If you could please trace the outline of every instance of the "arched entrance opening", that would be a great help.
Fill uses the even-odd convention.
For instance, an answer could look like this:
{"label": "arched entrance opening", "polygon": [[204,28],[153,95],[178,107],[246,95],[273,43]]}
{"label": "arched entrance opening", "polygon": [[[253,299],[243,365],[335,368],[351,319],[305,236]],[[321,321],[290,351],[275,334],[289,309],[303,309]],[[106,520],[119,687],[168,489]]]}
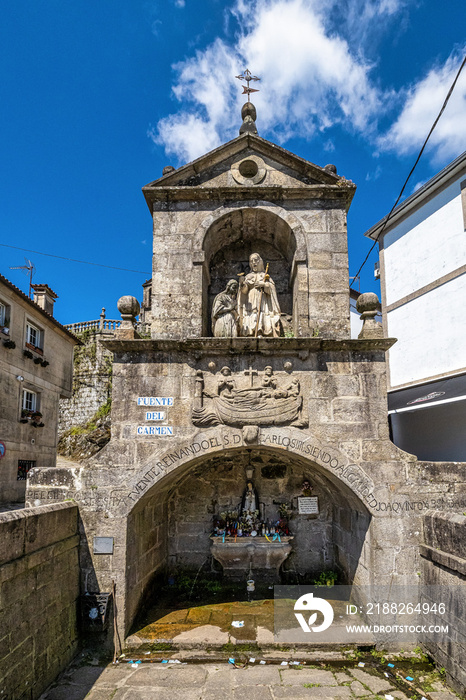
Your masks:
{"label": "arched entrance opening", "polygon": [[[246,486],[246,469],[253,469],[252,478],[267,519],[277,520],[279,503],[288,503],[292,509],[289,532],[293,536],[291,553],[281,567],[281,580],[293,583],[310,583],[324,571],[337,572],[339,583],[367,582],[369,577],[363,561],[370,559],[368,553],[364,553],[371,516],[361,501],[344,483],[318,464],[276,448],[250,446],[230,449],[189,462],[164,477],[142,497],[128,517],[127,560],[127,630],[131,625],[140,608],[155,597],[168,578],[202,571],[221,581],[223,569],[211,554],[213,520],[224,511],[237,508]],[[319,513],[314,515],[298,514],[297,498],[302,492],[303,479],[311,483],[313,495],[318,497]],[[245,590],[245,580],[239,586]]]}
{"label": "arched entrance opening", "polygon": [[216,219],[208,228],[202,242],[205,259],[203,285],[203,305],[204,335],[212,336],[211,312],[214,297],[225,289],[229,280],[234,279],[238,280],[238,273],[249,273],[249,256],[253,253],[259,253],[265,264],[269,263],[269,273],[274,280],[282,314],[282,327],[292,330],[297,324],[297,310],[295,306],[297,292],[296,283],[296,251],[304,247],[300,240],[301,228],[297,222],[289,222],[270,207],[251,207],[234,209]]}

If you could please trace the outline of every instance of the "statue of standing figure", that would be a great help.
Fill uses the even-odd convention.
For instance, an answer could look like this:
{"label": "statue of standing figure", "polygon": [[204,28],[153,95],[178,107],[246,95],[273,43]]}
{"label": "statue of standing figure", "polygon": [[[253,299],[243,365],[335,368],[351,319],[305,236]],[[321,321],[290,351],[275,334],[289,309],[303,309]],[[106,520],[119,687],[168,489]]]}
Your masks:
{"label": "statue of standing figure", "polygon": [[239,335],[244,337],[257,336],[267,336],[280,337],[280,308],[274,283],[270,276],[264,268],[264,263],[259,253],[252,253],[249,258],[250,272],[245,276],[240,276],[238,299]]}
{"label": "statue of standing figure", "polygon": [[214,337],[237,337],[238,333],[237,292],[238,294],[238,282],[233,279],[228,282],[225,290],[217,295],[214,300],[212,310],[212,329]]}

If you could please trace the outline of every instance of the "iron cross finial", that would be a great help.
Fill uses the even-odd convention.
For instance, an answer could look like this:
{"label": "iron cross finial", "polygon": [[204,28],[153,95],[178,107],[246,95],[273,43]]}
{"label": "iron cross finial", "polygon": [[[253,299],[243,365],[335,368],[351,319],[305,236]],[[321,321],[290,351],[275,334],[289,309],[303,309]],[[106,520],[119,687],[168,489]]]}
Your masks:
{"label": "iron cross finial", "polygon": [[249,69],[245,69],[243,73],[235,77],[240,80],[243,80],[247,82],[247,86],[243,86],[243,94],[248,94],[248,102],[250,102],[250,94],[253,92],[258,92],[258,89],[254,89],[250,87],[250,81],[259,81],[260,78],[252,75]]}

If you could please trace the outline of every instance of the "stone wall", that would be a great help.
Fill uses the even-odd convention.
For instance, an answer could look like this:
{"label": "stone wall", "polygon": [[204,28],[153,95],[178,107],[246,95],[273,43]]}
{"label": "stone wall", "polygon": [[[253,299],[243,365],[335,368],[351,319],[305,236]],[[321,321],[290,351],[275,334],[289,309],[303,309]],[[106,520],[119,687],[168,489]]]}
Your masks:
{"label": "stone wall", "polygon": [[[322,475],[287,458],[250,448],[204,462],[196,469],[188,474],[171,490],[168,502],[169,523],[168,540],[169,570],[173,572],[185,569],[197,569],[205,563],[205,571],[212,567],[210,534],[213,528],[213,517],[219,518],[222,512],[235,511],[240,507],[246,484],[246,468],[254,469],[253,482],[258,494],[260,510],[272,525],[279,519],[278,504],[287,504],[291,514],[289,526],[292,537],[292,552],[281,568],[291,581],[310,579],[325,570],[337,569],[342,582],[351,581],[357,564],[369,521],[368,515],[358,511],[356,502],[352,511],[348,509],[347,495],[341,493]],[[303,479],[310,481],[313,495],[318,497],[319,514],[314,515],[299,515],[297,498],[302,492]],[[366,524],[362,531],[355,526],[357,522]]]}
{"label": "stone wall", "polygon": [[60,439],[66,431],[75,426],[83,426],[92,419],[100,407],[106,403],[111,393],[112,369],[112,353],[103,347],[99,340],[112,338],[113,333],[85,332],[81,337],[84,343],[82,347],[76,348],[74,358],[74,371],[72,395],[70,399],[60,399],[59,408],[58,435]]}
{"label": "stone wall", "polygon": [[71,660],[76,653],[78,645],[77,622],[77,600],[79,593],[78,538],[78,507],[70,502],[0,514],[0,688],[5,698],[37,698]]}
{"label": "stone wall", "polygon": [[437,616],[433,624],[448,625],[449,633],[444,633],[434,642],[428,639],[421,639],[423,645],[439,666],[444,668],[448,682],[464,696],[466,689],[466,552],[465,548],[466,536],[466,517],[455,513],[439,512],[431,512],[424,516],[424,544],[420,546],[421,558],[421,580],[423,584],[421,591],[423,599],[433,603],[445,605],[446,613]]}
{"label": "stone wall", "polygon": [[156,576],[165,574],[167,570],[167,524],[168,516],[166,496],[166,490],[161,490],[154,499],[144,503],[142,507],[135,510],[128,519],[128,530],[127,545],[133,555],[128,567],[128,597],[127,606],[129,619],[133,620],[140,606],[144,604],[146,593],[149,598],[151,594],[151,586]]}

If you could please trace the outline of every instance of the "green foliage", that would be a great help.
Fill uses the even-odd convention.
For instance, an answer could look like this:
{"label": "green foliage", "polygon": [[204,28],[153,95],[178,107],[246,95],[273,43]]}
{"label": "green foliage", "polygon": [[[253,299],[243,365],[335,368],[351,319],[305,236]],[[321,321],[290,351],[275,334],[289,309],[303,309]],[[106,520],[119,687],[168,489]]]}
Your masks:
{"label": "green foliage", "polygon": [[314,579],[313,584],[315,586],[334,586],[338,579],[338,573],[329,570],[321,572],[318,578]]}
{"label": "green foliage", "polygon": [[321,684],[319,683],[307,683],[303,684],[303,687],[307,688],[320,687],[321,687]]}
{"label": "green foliage", "polygon": [[101,406],[97,411],[91,420],[94,422],[100,420],[98,419],[103,418],[107,416],[111,411],[112,404],[112,400],[110,396],[106,402],[106,403]]}
{"label": "green foliage", "polygon": [[97,429],[99,420],[104,418],[110,414],[111,410],[111,397],[109,397],[106,402],[106,403],[101,406],[90,420],[86,424],[74,426],[64,433],[61,439],[62,439],[68,436],[78,436],[87,434]]}
{"label": "green foliage", "polygon": [[154,652],[161,651],[172,651],[176,649],[173,645],[169,643],[159,642],[157,643],[150,644],[150,651]]}
{"label": "green foliage", "polygon": [[225,643],[221,648],[222,651],[230,653],[235,652],[256,652],[256,653],[260,651],[260,647],[255,643],[247,643],[241,644]]}
{"label": "green foliage", "polygon": [[418,656],[414,658],[412,660],[413,663],[429,663],[429,659],[427,655],[424,652],[422,648],[418,646],[413,649],[413,652]]}

